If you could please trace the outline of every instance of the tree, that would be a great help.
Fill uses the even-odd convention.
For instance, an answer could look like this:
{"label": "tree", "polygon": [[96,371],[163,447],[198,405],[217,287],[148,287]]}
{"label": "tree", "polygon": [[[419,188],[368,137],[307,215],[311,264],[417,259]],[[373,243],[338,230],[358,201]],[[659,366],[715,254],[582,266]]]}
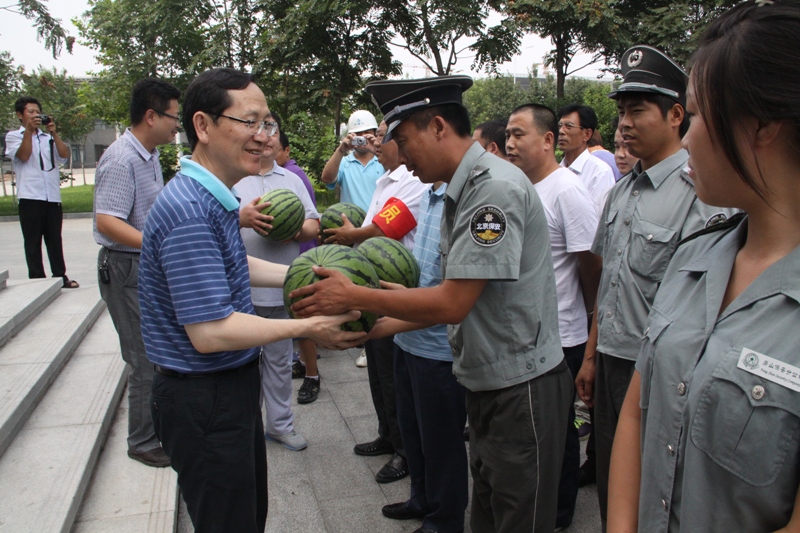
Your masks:
{"label": "tree", "polygon": [[0,52],[0,131],[9,130],[19,126],[19,122],[14,112],[14,103],[18,95],[21,80],[22,68],[13,66],[13,60],[8,52]]}
{"label": "tree", "polygon": [[68,35],[62,26],[60,20],[51,16],[42,2],[38,0],[18,0],[16,3],[5,6],[0,6],[0,10],[21,15],[26,18],[34,21],[37,33],[37,40],[41,41],[44,40],[45,47],[50,50],[54,58],[58,57],[65,46],[70,54],[73,48],[75,38]]}

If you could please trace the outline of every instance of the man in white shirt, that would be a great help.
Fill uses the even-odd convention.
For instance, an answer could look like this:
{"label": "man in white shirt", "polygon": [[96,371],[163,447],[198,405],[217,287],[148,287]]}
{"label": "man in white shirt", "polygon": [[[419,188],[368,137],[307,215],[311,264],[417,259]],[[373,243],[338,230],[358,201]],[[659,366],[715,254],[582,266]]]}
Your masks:
{"label": "man in white shirt", "polygon": [[558,110],[558,148],[565,154],[560,166],[568,168],[579,177],[596,204],[597,214],[601,212],[608,193],[615,183],[614,175],[610,166],[598,158],[591,155],[588,149],[588,143],[597,127],[598,122],[596,114],[591,107],[575,104],[570,104]]}
{"label": "man in white shirt", "polygon": [[[63,288],[77,288],[79,283],[67,277],[62,244],[61,232],[63,215],[61,203],[59,165],[67,161],[69,150],[56,131],[56,126],[53,117],[42,115],[40,102],[33,97],[25,96],[15,101],[15,112],[22,125],[18,130],[9,132],[6,136],[6,155],[12,159],[16,178],[20,223],[24,239],[25,254],[30,278],[45,278],[41,246],[44,238],[53,277],[63,277]],[[42,125],[46,126],[49,134],[38,129]]]}
{"label": "man in white shirt", "polygon": [[[373,145],[381,165],[389,170],[379,178],[362,227],[357,229],[348,221],[340,228],[325,231],[322,237],[328,243],[350,244],[359,243],[373,236],[385,236],[402,242],[409,250],[413,249],[416,222],[421,197],[430,188],[399,163],[397,143],[391,141],[382,145],[387,128],[386,122],[381,122],[376,136],[366,135],[368,141]],[[353,448],[356,454],[369,456],[387,454],[392,454],[391,458],[376,475],[376,482],[387,483],[398,480],[409,475],[398,422],[395,395],[393,361],[394,335],[367,341],[364,346],[371,394],[379,423],[378,436],[374,441],[358,444]]]}
{"label": "man in white shirt", "polygon": [[[579,178],[567,169],[559,166],[554,153],[558,130],[555,113],[547,107],[529,103],[516,109],[511,114],[506,130],[506,150],[510,161],[522,170],[533,184],[545,210],[549,230],[558,304],[559,332],[565,358],[574,378],[580,368],[588,336],[587,309],[595,303],[589,300],[596,292],[602,268],[600,258],[590,252],[598,220],[593,200]],[[567,439],[559,487],[557,527],[563,528],[570,525],[574,512],[578,489],[580,458],[580,448],[577,430],[574,424],[575,412],[571,406],[568,420]]]}

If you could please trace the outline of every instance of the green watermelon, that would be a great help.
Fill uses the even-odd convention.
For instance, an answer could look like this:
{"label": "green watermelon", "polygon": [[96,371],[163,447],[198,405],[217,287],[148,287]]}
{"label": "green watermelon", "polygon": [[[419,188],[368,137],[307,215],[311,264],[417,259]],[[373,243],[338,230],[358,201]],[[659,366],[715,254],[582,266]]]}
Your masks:
{"label": "green watermelon", "polygon": [[409,288],[417,287],[419,283],[420,269],[415,257],[403,244],[396,240],[386,237],[375,237],[365,240],[355,250],[365,256],[373,266],[381,280],[401,284]]}
{"label": "green watermelon", "polygon": [[[288,294],[297,289],[321,280],[312,270],[312,266],[316,265],[341,272],[357,285],[375,288],[379,287],[379,278],[369,261],[362,255],[346,246],[333,244],[325,246],[313,248],[302,254],[293,261],[288,270],[284,282],[284,304],[291,317],[296,318],[289,307],[299,299],[290,299]],[[376,314],[362,312],[361,317],[357,320],[343,324],[342,329],[346,331],[369,331],[378,319]]]}
{"label": "green watermelon", "polygon": [[301,228],[305,220],[305,208],[300,199],[294,192],[288,189],[276,189],[267,192],[261,198],[259,203],[271,202],[271,205],[262,210],[261,214],[268,215],[274,217],[271,224],[274,228],[264,237],[273,242],[282,242],[293,238]]}
{"label": "green watermelon", "polygon": [[345,214],[350,222],[356,227],[361,227],[366,217],[366,212],[355,204],[341,202],[328,207],[323,213],[320,220],[320,230],[323,242],[328,235],[323,231],[326,229],[332,229],[341,227],[343,223],[341,215]]}

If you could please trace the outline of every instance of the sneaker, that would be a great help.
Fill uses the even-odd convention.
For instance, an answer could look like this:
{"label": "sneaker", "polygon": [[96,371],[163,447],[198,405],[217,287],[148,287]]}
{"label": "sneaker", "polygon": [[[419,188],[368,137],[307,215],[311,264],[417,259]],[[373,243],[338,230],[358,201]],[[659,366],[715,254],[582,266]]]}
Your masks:
{"label": "sneaker", "polygon": [[578,434],[580,440],[584,440],[588,439],[591,433],[592,429],[592,424],[580,418],[576,418],[574,423],[577,430]]}
{"label": "sneaker", "polygon": [[356,361],[356,366],[362,368],[367,367],[367,361],[366,354],[365,350],[362,350],[359,356]]}
{"label": "sneaker", "polygon": [[307,404],[316,401],[318,397],[320,389],[320,379],[304,378],[304,380],[298,391],[297,398],[297,402],[300,404]]}
{"label": "sneaker", "polygon": [[307,443],[306,439],[301,436],[294,430],[293,430],[288,433],[283,435],[277,436],[266,434],[264,435],[266,440],[278,443],[282,445],[286,448],[292,451],[299,451],[307,448],[308,443]]}
{"label": "sneaker", "polygon": [[298,360],[293,363],[291,368],[292,374],[292,379],[301,379],[305,377],[306,373],[306,367]]}

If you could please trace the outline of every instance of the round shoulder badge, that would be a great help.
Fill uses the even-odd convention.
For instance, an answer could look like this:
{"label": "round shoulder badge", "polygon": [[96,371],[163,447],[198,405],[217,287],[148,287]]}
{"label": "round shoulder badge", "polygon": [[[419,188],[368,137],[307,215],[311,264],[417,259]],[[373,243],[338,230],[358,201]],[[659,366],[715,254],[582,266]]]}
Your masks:
{"label": "round shoulder badge", "polygon": [[506,231],[506,218],[502,210],[495,206],[488,205],[478,208],[471,217],[470,226],[470,234],[474,242],[482,246],[492,246],[497,244],[504,238]]}
{"label": "round shoulder badge", "polygon": [[720,212],[708,218],[703,228],[708,228],[727,221],[728,217],[724,212]]}

